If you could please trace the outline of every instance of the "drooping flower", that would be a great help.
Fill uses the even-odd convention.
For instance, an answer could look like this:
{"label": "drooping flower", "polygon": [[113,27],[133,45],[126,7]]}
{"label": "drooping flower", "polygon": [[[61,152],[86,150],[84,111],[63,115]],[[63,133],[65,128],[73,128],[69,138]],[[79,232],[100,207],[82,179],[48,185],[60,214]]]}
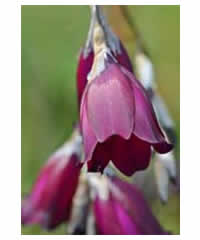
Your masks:
{"label": "drooping flower", "polygon": [[131,72],[133,71],[132,69],[132,65],[126,50],[120,40],[114,33],[109,26],[105,18],[100,9],[100,6],[92,6],[91,11],[91,17],[90,26],[87,39],[85,46],[80,52],[77,69],[76,77],[77,85],[78,98],[79,108],[80,106],[81,100],[85,87],[87,84],[88,79],[88,75],[91,70],[94,58],[93,40],[93,35],[94,29],[96,22],[99,22],[104,30],[106,36],[107,42],[108,45],[112,53],[120,64],[126,68]]}
{"label": "drooping flower", "polygon": [[95,175],[90,177],[90,181],[93,188],[93,194],[94,200],[93,204],[94,214],[96,226],[96,230],[97,234],[110,235],[166,235],[167,233],[162,228],[156,219],[153,215],[147,203],[143,197],[142,193],[134,186],[116,177],[109,177],[104,175],[99,176]]}
{"label": "drooping flower", "polygon": [[82,142],[81,138],[77,130],[72,136],[72,138],[54,153],[49,159],[43,168],[42,168],[29,196],[24,199],[22,203],[22,224],[39,224],[48,229],[52,229],[58,225],[62,222],[68,219],[71,211],[72,199],[76,191],[79,179],[79,176],[82,165],[80,162]]}
{"label": "drooping flower", "polygon": [[85,156],[85,160],[88,164],[89,171],[102,171],[108,163],[110,159],[120,171],[129,176],[133,174],[135,171],[147,168],[151,157],[151,146],[156,151],[160,153],[164,153],[168,152],[172,149],[172,145],[168,143],[161,129],[157,120],[150,100],[143,87],[133,74],[121,65],[117,61],[106,44],[103,29],[99,25],[95,28],[94,35],[94,39],[93,43],[95,52],[95,56],[92,68],[89,77],[89,81],[83,95],[82,100],[80,114],[80,124],[83,137]]}

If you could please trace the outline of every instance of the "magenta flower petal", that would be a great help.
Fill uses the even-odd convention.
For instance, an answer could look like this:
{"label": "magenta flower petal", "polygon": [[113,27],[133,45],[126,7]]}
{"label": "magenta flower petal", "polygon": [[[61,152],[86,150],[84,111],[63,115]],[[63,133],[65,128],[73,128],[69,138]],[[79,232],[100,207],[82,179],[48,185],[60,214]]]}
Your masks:
{"label": "magenta flower petal", "polygon": [[90,71],[92,66],[94,55],[94,53],[92,49],[88,49],[89,52],[88,55],[84,54],[84,49],[82,49],[80,54],[78,63],[76,76],[77,84],[77,90],[78,98],[79,108],[80,106],[81,100],[85,87],[87,84],[87,78],[88,74]]}
{"label": "magenta flower petal", "polygon": [[129,140],[125,140],[120,137],[116,136],[115,138],[115,142],[112,144],[116,147],[113,148],[112,158],[111,158],[115,166],[123,173],[128,176],[131,176],[134,172],[138,170],[142,170],[147,168],[149,164],[151,155],[151,147],[148,143],[143,141],[135,136],[133,134]]}
{"label": "magenta flower petal", "polygon": [[166,153],[170,152],[173,148],[173,144],[169,143],[164,140],[162,142],[155,144],[153,144],[154,150],[159,153],[162,154],[162,153]]}
{"label": "magenta flower petal", "polygon": [[98,77],[93,80],[86,90],[86,96],[87,112],[90,123],[99,142],[103,142],[109,137],[116,134],[121,136],[126,139],[128,139],[132,132],[134,121],[134,101],[131,87],[125,76],[115,64],[110,64],[105,71],[101,73]]}
{"label": "magenta flower petal", "polygon": [[83,100],[82,102],[80,115],[82,127],[82,133],[84,137],[84,150],[85,156],[84,160],[88,163],[88,170],[91,172],[103,171],[103,170],[106,166],[110,160],[109,147],[107,143],[103,144],[99,144],[95,135],[89,123],[87,113],[87,107],[85,99],[86,95],[86,92],[83,96]]}
{"label": "magenta flower petal", "polygon": [[156,219],[153,215],[150,209],[141,192],[131,184],[124,181],[116,177],[100,176],[91,176],[90,181],[93,188],[94,198],[93,206],[96,225],[97,232],[98,234],[115,235],[164,235],[169,234],[164,231]]}
{"label": "magenta flower petal", "polygon": [[116,201],[113,201],[114,206],[117,218],[119,222],[119,226],[121,227],[122,231],[122,235],[136,235],[140,234],[140,230],[136,224],[128,213],[120,203]]}
{"label": "magenta flower petal", "polygon": [[110,194],[109,199],[105,200],[100,197],[97,196],[94,203],[94,210],[97,227],[97,230],[98,234],[107,235],[134,235],[139,234],[139,232],[138,228],[127,212],[124,210],[123,205],[120,205],[113,197],[112,199],[112,194]]}
{"label": "magenta flower petal", "polygon": [[88,161],[87,167],[88,165],[88,171],[91,172],[99,172],[99,171],[103,173],[104,168],[106,167],[108,163],[111,158],[110,145],[111,147],[111,141],[106,141],[106,142],[101,144],[97,144],[97,145],[94,152],[92,156],[92,160]]}
{"label": "magenta flower petal", "polygon": [[136,136],[141,139],[152,144],[155,148],[155,150],[161,153],[165,153],[171,151],[173,146],[167,142],[163,133],[159,125],[157,120],[151,103],[147,95],[145,90],[138,80],[134,79],[134,75],[129,72],[124,68],[122,67],[122,71],[127,75],[132,83],[132,84],[134,91],[133,93],[135,97],[135,109],[136,107],[135,116],[135,127],[134,131],[133,131]]}
{"label": "magenta flower petal", "polygon": [[133,218],[136,225],[140,227],[140,234],[151,235],[163,235],[168,234],[162,228],[159,223],[153,215],[152,212],[144,198],[142,193],[133,185],[130,184],[115,177],[116,178],[112,178],[112,181],[114,185],[115,186],[119,189],[120,189],[121,194],[117,191],[113,191],[113,196],[117,198],[120,204],[122,204],[132,217]]}
{"label": "magenta flower petal", "polygon": [[116,216],[116,212],[114,208],[112,199],[110,198],[106,200],[102,199],[100,198],[102,197],[97,196],[94,202],[94,211],[96,222],[97,228],[97,232],[98,234],[107,235],[121,235],[122,233],[121,227]]}
{"label": "magenta flower petal", "polygon": [[80,125],[83,137],[84,145],[85,161],[89,161],[92,157],[92,155],[98,142],[93,130],[91,127],[91,126],[88,119],[87,107],[86,92],[83,95],[83,96],[80,112],[80,121],[81,119]]}
{"label": "magenta flower petal", "polygon": [[79,157],[73,149],[73,146],[64,146],[52,156],[44,167],[42,168],[30,195],[23,201],[22,206],[22,224],[39,224],[46,228],[51,229],[55,227],[62,222],[68,219],[70,215],[72,200],[76,190],[78,182],[81,166]]}

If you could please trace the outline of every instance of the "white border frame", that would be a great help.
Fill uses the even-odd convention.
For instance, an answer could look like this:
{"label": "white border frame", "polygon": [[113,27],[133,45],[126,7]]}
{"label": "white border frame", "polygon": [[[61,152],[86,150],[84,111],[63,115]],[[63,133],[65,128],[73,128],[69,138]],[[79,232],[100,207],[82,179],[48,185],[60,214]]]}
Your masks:
{"label": "white border frame", "polygon": [[[199,8],[192,1],[180,0],[118,0],[112,1],[106,0],[86,1],[74,0],[70,2],[65,0],[23,0],[12,4],[8,1],[1,4],[0,14],[2,26],[1,27],[1,42],[0,46],[1,58],[1,98],[0,102],[1,116],[1,158],[3,172],[1,171],[1,200],[0,209],[1,215],[0,222],[2,239],[17,239],[31,239],[46,240],[57,239],[57,240],[70,238],[71,239],[109,239],[113,238],[121,240],[121,236],[93,236],[87,235],[83,236],[51,235],[21,235],[21,169],[21,120],[21,71],[21,5],[90,5],[94,4],[105,5],[181,5],[181,55],[183,55],[181,62],[181,118],[184,123],[193,121],[188,127],[181,124],[181,156],[181,175],[185,175],[181,180],[181,233],[182,239],[198,239],[199,219],[199,212],[197,209],[200,203],[199,190],[194,186],[195,182],[199,182],[198,178],[200,169],[198,148],[199,149],[200,118],[198,109],[199,97],[199,53],[200,37],[196,30],[199,28]],[[166,236],[125,236],[126,239],[150,239],[154,240],[159,239],[180,239],[179,235],[171,235]],[[198,190],[194,194],[191,189]],[[192,149],[189,148],[192,143]]]}

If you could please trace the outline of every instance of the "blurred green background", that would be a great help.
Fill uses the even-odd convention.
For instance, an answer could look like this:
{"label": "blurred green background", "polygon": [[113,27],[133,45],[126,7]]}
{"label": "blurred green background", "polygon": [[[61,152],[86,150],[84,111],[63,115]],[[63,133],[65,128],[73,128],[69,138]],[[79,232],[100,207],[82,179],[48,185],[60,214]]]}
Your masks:
{"label": "blurred green background", "polygon": [[[21,114],[22,128],[21,143],[22,162],[22,197],[30,191],[33,182],[40,168],[48,157],[70,134],[78,115],[76,97],[76,86],[75,77],[78,53],[85,40],[88,30],[90,15],[90,10],[88,6],[38,6],[22,6],[21,17],[22,17],[21,40],[22,46],[21,55],[21,98],[22,110]],[[180,135],[180,123],[179,108],[180,102],[179,61],[180,53],[179,49],[180,35],[180,10],[179,6],[155,6],[127,6],[130,15],[134,22],[155,65],[156,74],[159,90],[168,105],[170,111],[176,123],[178,139]],[[172,194],[167,205],[162,206],[157,198],[152,202],[153,211],[167,230],[171,230],[175,234],[179,234],[180,229],[179,218],[179,196]],[[66,226],[62,225],[52,232],[48,232],[37,226],[29,227],[22,227],[22,234],[66,234]],[[130,38],[125,38],[125,45],[130,50],[132,45]],[[176,153],[179,161],[179,146],[177,146]],[[116,19],[113,14],[113,24],[118,25]],[[107,13],[112,13],[112,7],[108,7]],[[133,56],[132,52],[129,52],[130,56]],[[116,26],[113,26],[115,31]]]}

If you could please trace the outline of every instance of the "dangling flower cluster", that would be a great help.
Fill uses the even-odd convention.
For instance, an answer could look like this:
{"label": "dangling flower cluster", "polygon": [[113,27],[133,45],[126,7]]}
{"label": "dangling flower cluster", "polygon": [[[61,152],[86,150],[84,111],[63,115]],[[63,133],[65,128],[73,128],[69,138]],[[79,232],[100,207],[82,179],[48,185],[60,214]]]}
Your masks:
{"label": "dangling flower cluster", "polygon": [[135,186],[120,179],[111,166],[111,161],[117,169],[127,176],[131,176],[135,171],[147,169],[151,158],[152,149],[161,154],[170,152],[172,148],[158,122],[148,93],[134,75],[131,62],[126,51],[118,37],[111,30],[101,12],[99,7],[93,5],[91,23],[86,44],[80,53],[77,71],[77,84],[78,102],[80,114],[80,122],[75,128],[71,138],[51,156],[41,171],[31,192],[22,202],[22,223],[26,225],[31,224],[39,224],[48,229],[53,229],[61,223],[67,222],[69,234],[167,234],[156,220],[141,193]]}

